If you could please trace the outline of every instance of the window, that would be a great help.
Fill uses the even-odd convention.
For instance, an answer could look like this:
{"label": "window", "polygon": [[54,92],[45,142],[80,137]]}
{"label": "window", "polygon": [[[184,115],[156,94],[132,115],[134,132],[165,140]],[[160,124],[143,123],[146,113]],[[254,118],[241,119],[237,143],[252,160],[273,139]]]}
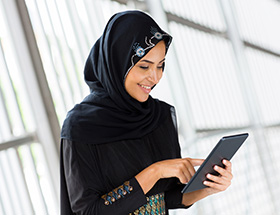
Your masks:
{"label": "window", "polygon": [[[161,82],[155,89],[154,96],[174,104],[177,110],[182,154],[189,157],[205,157],[221,137],[236,133],[249,132],[250,137],[233,159],[234,171],[233,184],[226,192],[204,199],[186,211],[174,210],[172,214],[211,214],[219,215],[230,214],[251,215],[274,214],[280,210],[278,202],[280,174],[278,156],[280,152],[278,148],[280,119],[279,112],[280,53],[278,20],[280,20],[280,1],[270,0],[225,1],[213,0],[138,0],[28,0],[10,1],[0,0],[0,163],[0,214],[58,214],[59,206],[58,149],[57,134],[68,111],[85,97],[89,91],[83,79],[83,67],[90,49],[103,30],[108,19],[116,12],[128,9],[139,9],[150,11],[156,20],[166,20],[166,29],[175,38],[168,54],[166,72]],[[156,10],[162,12],[162,17],[158,17]],[[273,172],[275,177],[268,177]],[[150,6],[156,2],[156,7]]]}

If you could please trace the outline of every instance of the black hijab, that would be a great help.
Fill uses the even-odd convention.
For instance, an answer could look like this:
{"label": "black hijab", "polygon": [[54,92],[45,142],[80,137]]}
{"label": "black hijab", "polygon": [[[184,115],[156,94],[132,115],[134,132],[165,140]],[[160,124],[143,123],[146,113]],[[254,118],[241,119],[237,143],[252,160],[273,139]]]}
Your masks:
{"label": "black hijab", "polygon": [[150,96],[147,101],[141,103],[130,96],[125,90],[124,83],[126,77],[131,68],[155,46],[159,41],[164,40],[166,45],[166,52],[171,42],[172,37],[163,31],[152,18],[143,12],[139,11],[127,11],[114,14],[108,22],[102,35],[96,42],[91,51],[85,65],[84,73],[86,82],[90,89],[90,94],[79,104],[69,111],[62,127],[61,138],[88,143],[96,144],[128,139],[140,138],[152,131],[165,119],[167,113],[166,108],[168,105]]}

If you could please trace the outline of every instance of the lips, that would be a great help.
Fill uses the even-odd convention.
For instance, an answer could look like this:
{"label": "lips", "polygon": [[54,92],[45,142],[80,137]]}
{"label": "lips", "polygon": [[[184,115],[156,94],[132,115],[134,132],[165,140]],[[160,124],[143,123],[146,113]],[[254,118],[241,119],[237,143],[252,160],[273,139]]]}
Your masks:
{"label": "lips", "polygon": [[152,86],[148,86],[140,84],[137,85],[146,93],[150,93],[151,91]]}
{"label": "lips", "polygon": [[139,84],[139,86],[144,88],[147,89],[151,89],[152,87],[151,86],[147,86]]}

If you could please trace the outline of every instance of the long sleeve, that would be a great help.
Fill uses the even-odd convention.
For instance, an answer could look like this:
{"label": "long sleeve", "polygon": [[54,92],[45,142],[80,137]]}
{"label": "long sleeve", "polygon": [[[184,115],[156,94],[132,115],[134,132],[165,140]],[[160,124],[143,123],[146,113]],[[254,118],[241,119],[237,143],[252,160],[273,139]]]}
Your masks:
{"label": "long sleeve", "polygon": [[71,209],[74,214],[79,214],[84,215],[88,214],[95,215],[107,215],[111,214],[120,215],[129,214],[141,206],[147,203],[146,197],[136,179],[133,177],[111,190],[108,190],[107,185],[102,181],[102,177],[100,175],[100,168],[98,168],[98,164],[92,154],[91,147],[89,147],[85,144],[80,144],[79,147],[75,147],[75,142],[64,140],[62,144],[62,148],[63,166],[68,198],[70,203]]}
{"label": "long sleeve", "polygon": [[166,192],[165,193],[165,197],[166,207],[169,209],[173,209],[184,208],[186,209],[190,207],[191,206],[186,206],[182,204],[182,200],[183,194],[181,192],[183,188],[186,185],[182,184],[176,184],[176,186],[172,189]]}

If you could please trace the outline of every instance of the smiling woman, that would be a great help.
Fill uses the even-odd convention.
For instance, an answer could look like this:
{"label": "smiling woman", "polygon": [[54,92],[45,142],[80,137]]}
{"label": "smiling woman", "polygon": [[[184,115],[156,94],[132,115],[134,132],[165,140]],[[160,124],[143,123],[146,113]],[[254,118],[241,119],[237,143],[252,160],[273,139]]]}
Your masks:
{"label": "smiling woman", "polygon": [[229,185],[232,177],[231,172],[231,164],[228,160],[224,162],[225,168],[219,168],[220,177],[208,174],[212,181],[205,189],[185,194],[181,193],[184,183],[188,182],[195,172],[194,166],[202,164],[202,159],[181,158],[174,107],[149,95],[154,86],[159,83],[163,73],[166,54],[172,39],[170,35],[163,31],[151,17],[140,11],[125,11],[114,15],[109,21],[101,37],[97,40],[90,53],[85,66],[85,80],[92,92],[81,103],[76,105],[68,114],[63,125],[61,136],[61,215],[82,214],[122,215],[127,214],[155,214],[159,215],[168,214],[168,209],[181,208],[187,208],[195,202],[209,195],[226,189]]}

